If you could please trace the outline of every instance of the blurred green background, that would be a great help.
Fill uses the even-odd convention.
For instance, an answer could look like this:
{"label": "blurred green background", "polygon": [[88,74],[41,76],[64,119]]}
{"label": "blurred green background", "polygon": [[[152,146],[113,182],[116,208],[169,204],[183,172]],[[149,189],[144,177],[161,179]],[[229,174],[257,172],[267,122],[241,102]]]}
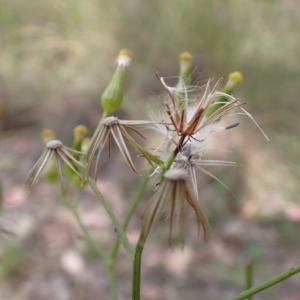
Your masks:
{"label": "blurred green background", "polygon": [[[300,221],[299,191],[300,157],[299,129],[300,125],[299,113],[300,27],[300,6],[298,0],[253,0],[249,1],[235,0],[211,1],[199,0],[131,1],[113,0],[42,0],[36,1],[0,0],[0,100],[4,110],[1,145],[5,149],[5,140],[24,135],[34,137],[43,127],[50,127],[59,132],[60,137],[71,140],[70,133],[74,125],[81,123],[88,124],[91,129],[95,127],[100,114],[99,98],[114,72],[116,55],[121,48],[128,48],[133,52],[134,57],[127,76],[126,97],[122,114],[139,118],[146,118],[146,104],[158,103],[158,96],[163,90],[155,75],[156,70],[162,76],[177,76],[179,71],[178,57],[181,52],[188,51],[194,56],[195,79],[202,83],[208,78],[226,77],[231,71],[240,70],[244,76],[244,82],[237,90],[235,95],[248,103],[245,108],[251,113],[269,137],[270,142],[266,141],[252,122],[245,117],[240,117],[241,126],[234,133],[230,131],[230,146],[234,146],[230,159],[234,158],[243,164],[243,168],[220,171],[218,175],[236,194],[234,201],[216,182],[205,188],[206,205],[212,224],[218,230],[226,220],[256,220],[258,227],[276,228],[279,233],[278,244],[282,246],[282,239],[298,239],[297,225]],[[260,242],[251,240],[249,251],[260,258],[270,245],[263,236]],[[10,172],[2,162],[3,171],[20,180],[14,168]],[[288,246],[299,250],[299,242],[292,243]],[[273,299],[288,299],[275,294],[271,294]],[[211,299],[220,299],[220,295],[212,293]],[[199,299],[187,293],[185,299]],[[145,295],[145,299],[159,299],[154,297]],[[164,299],[178,299],[171,296],[164,296]],[[285,255],[284,244],[281,260]],[[5,183],[10,181],[3,175]],[[220,269],[217,262],[213,267]]]}

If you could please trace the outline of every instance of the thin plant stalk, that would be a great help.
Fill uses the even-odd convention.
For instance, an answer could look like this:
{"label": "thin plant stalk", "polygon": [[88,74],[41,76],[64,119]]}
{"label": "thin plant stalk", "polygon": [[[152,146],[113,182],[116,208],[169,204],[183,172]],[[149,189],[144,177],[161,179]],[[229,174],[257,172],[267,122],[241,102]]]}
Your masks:
{"label": "thin plant stalk", "polygon": [[300,272],[300,264],[299,264],[294,267],[276,276],[269,280],[268,280],[261,284],[245,291],[239,295],[229,300],[241,300],[246,299],[250,296],[254,295],[275,285],[284,280]]}
{"label": "thin plant stalk", "polygon": [[97,127],[93,134],[92,138],[90,140],[88,149],[89,147],[90,149],[90,145],[91,146],[93,141],[100,131],[103,125],[102,121],[107,117],[107,115],[104,111],[103,114],[101,118],[100,122],[99,122]]}
{"label": "thin plant stalk", "polygon": [[112,222],[117,232],[117,234],[118,238],[124,247],[133,259],[134,252],[134,248],[128,239],[124,231],[122,226],[118,220],[117,219],[111,207],[107,201],[105,199],[95,183],[93,178],[89,177],[88,182],[90,186],[94,192],[98,201],[100,202],[106,211]]}
{"label": "thin plant stalk", "polygon": [[140,241],[139,241],[135,250],[134,258],[133,263],[133,267],[132,286],[132,300],[140,300],[140,295],[141,277],[141,269],[142,255],[144,247],[144,243],[140,243]]}
{"label": "thin plant stalk", "polygon": [[73,214],[78,224],[79,225],[84,236],[84,238],[87,242],[97,253],[103,260],[105,263],[108,274],[110,289],[111,295],[111,299],[113,300],[117,300],[118,298],[116,280],[115,274],[113,269],[110,265],[109,263],[109,259],[108,255],[102,247],[92,238],[84,224],[83,224],[79,215],[76,209],[74,208],[70,210]]}
{"label": "thin plant stalk", "polygon": [[179,141],[177,146],[173,151],[173,152],[165,163],[163,167],[163,170],[161,179],[163,180],[163,175],[166,171],[170,169],[178,153],[182,149],[184,141],[186,137],[186,135],[182,135]]}
{"label": "thin plant stalk", "polygon": [[[133,258],[134,248],[129,241],[120,223],[117,219],[112,210],[108,202],[107,202],[91,177],[88,177],[88,182],[90,186],[94,192],[96,196],[97,200],[99,200],[101,204],[102,204],[110,218],[114,226],[117,231],[118,237],[123,245],[124,247],[131,256]],[[89,146],[89,148],[96,136],[97,136],[103,125],[102,121],[107,117],[107,114],[104,112],[98,125],[91,139]]]}
{"label": "thin plant stalk", "polygon": [[111,300],[117,300],[118,298],[116,280],[114,270],[109,263],[109,256],[101,246],[101,245],[96,242],[92,237],[86,227],[83,223],[81,219],[77,209],[79,196],[80,194],[80,190],[76,188],[76,193],[74,197],[74,204],[69,203],[61,193],[60,193],[57,188],[56,191],[61,200],[66,207],[70,210],[73,215],[83,234],[85,240],[88,244],[89,246],[93,248],[96,252],[103,260],[106,266],[107,271],[108,273],[111,296]]}
{"label": "thin plant stalk", "polygon": [[[251,261],[245,265],[245,286],[246,290],[248,290],[252,288],[253,284],[253,262]],[[252,300],[255,298],[251,295],[246,299],[248,300]]]}
{"label": "thin plant stalk", "polygon": [[[125,233],[127,229],[140,201],[145,193],[146,188],[148,183],[150,179],[150,175],[153,171],[152,167],[145,177],[134,200],[132,203],[130,208],[126,216],[125,220],[123,224],[123,229]],[[115,244],[110,257],[110,264],[113,265],[115,264],[117,256],[118,256],[120,245],[121,244],[119,238],[115,243]]]}
{"label": "thin plant stalk", "polygon": [[[140,237],[134,253],[133,263],[133,267],[132,288],[132,300],[140,300],[140,295],[141,275],[141,267],[142,257],[144,246],[145,241],[140,241],[141,237]],[[172,154],[164,165],[161,180],[160,184],[163,180],[163,175],[171,166],[174,161],[176,156],[178,153],[182,148],[182,144],[183,144],[186,137],[185,135],[182,135],[180,140],[177,146],[173,152]]]}

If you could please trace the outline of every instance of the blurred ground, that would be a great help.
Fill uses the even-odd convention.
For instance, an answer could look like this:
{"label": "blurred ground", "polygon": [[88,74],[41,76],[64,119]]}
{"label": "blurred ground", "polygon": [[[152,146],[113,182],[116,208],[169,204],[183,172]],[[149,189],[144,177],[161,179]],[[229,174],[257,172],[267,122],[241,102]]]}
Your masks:
{"label": "blurred ground", "polygon": [[[300,219],[299,194],[299,93],[300,45],[298,34],[300,9],[297,1],[179,1],[124,2],[66,0],[62,1],[0,1],[0,100],[5,112],[2,124],[0,151],[0,176],[3,192],[3,205],[1,225],[14,232],[14,236],[1,235],[1,263],[0,300],[74,299],[78,300],[109,299],[108,281],[102,263],[83,243],[79,229],[69,212],[58,200],[48,184],[42,179],[30,194],[22,184],[29,170],[42,151],[39,133],[45,126],[54,129],[60,139],[70,146],[72,128],[79,123],[87,125],[92,132],[102,114],[98,99],[115,69],[115,57],[119,49],[127,47],[135,54],[128,74],[124,107],[117,113],[124,118],[147,118],[147,104],[157,108],[162,98],[155,97],[163,91],[155,76],[157,70],[162,77],[178,75],[177,57],[181,51],[189,51],[194,55],[195,77],[201,82],[210,77],[218,78],[238,69],[244,73],[245,81],[236,94],[248,103],[247,108],[269,136],[271,142],[266,142],[252,122],[243,116],[239,119],[241,126],[218,140],[222,145],[227,143],[232,151],[227,158],[243,163],[243,168],[217,169],[213,172],[235,192],[235,198],[217,183],[203,177],[201,182],[200,199],[209,217],[213,230],[213,239],[206,244],[196,237],[195,224],[189,224],[191,228],[184,252],[167,249],[167,221],[147,244],[143,261],[142,294],[144,300],[165,299],[205,299],[210,300],[229,299],[244,289],[243,268],[247,261],[254,260],[256,284],[290,268],[299,262],[299,225]],[[130,176],[127,167],[115,151],[113,160],[102,164],[97,183],[121,219],[124,215],[129,201],[134,197],[137,175]],[[83,220],[95,237],[108,248],[112,245],[114,230],[88,187],[82,196],[80,210]],[[299,274],[256,296],[255,299],[300,300]],[[130,299],[131,287],[131,262],[123,250],[117,268],[120,299]],[[140,218],[138,214],[134,219],[128,232],[133,243],[138,237]],[[139,207],[140,213],[148,197]]]}

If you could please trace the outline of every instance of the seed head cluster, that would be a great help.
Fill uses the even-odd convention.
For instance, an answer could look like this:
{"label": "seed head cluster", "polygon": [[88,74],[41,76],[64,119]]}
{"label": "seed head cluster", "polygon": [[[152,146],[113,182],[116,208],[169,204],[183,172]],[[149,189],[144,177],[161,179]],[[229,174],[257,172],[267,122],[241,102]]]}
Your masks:
{"label": "seed head cluster", "polygon": [[[190,84],[191,64],[191,56],[187,53],[181,56],[181,75],[175,87],[168,86],[164,78],[158,77],[168,94],[164,104],[164,116],[159,121],[154,112],[151,120],[123,120],[111,115],[122,104],[125,71],[133,55],[127,50],[122,50],[119,55],[117,69],[111,83],[105,91],[101,99],[104,114],[91,139],[84,139],[87,133],[86,126],[77,126],[74,131],[75,139],[72,148],[68,148],[60,140],[54,139],[53,131],[47,131],[44,138],[45,144],[45,149],[41,156],[33,166],[26,179],[30,186],[34,185],[41,174],[47,171],[47,166],[55,165],[61,187],[63,179],[62,161],[66,164],[69,172],[73,173],[83,180],[91,176],[96,180],[99,167],[103,158],[103,150],[107,145],[109,158],[111,154],[111,144],[113,140],[125,161],[133,172],[138,173],[128,147],[132,147],[155,168],[153,174],[159,176],[159,181],[153,195],[144,209],[142,231],[139,243],[144,244],[149,235],[157,225],[164,211],[169,211],[169,242],[172,248],[178,239],[183,247],[185,242],[186,220],[189,215],[188,211],[192,210],[198,229],[198,234],[202,231],[205,242],[210,236],[210,226],[198,200],[198,172],[203,173],[215,179],[227,188],[218,178],[205,168],[212,166],[237,166],[235,162],[208,159],[205,154],[208,139],[218,132],[236,127],[238,123],[222,125],[221,119],[234,114],[233,110],[240,109],[239,114],[245,114],[253,120],[252,116],[241,107],[245,104],[232,96],[233,87],[242,81],[241,73],[236,72],[231,76],[223,92],[218,91],[221,79],[211,88],[210,80],[199,97],[199,90]],[[159,131],[164,136],[163,141],[159,147],[146,148],[134,139],[135,135],[145,139],[145,135],[141,133],[141,127],[145,127]]]}

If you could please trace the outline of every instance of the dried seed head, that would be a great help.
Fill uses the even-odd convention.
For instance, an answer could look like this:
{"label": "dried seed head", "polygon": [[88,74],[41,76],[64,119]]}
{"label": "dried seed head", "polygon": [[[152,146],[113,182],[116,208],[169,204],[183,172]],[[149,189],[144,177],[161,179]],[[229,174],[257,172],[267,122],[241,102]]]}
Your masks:
{"label": "dried seed head", "polygon": [[117,117],[111,116],[109,117],[107,117],[103,122],[104,125],[106,126],[110,126],[119,124],[119,121]]}
{"label": "dried seed head", "polygon": [[121,153],[126,160],[131,169],[137,174],[137,171],[131,158],[131,156],[126,146],[129,145],[140,152],[152,165],[152,160],[156,157],[148,151],[137,143],[131,136],[128,132],[128,130],[133,131],[141,137],[145,139],[145,137],[138,130],[133,127],[133,125],[144,125],[152,123],[151,121],[133,121],[119,120],[117,117],[111,116],[103,120],[101,126],[99,130],[93,137],[90,143],[90,147],[87,154],[87,172],[88,176],[91,174],[92,165],[94,156],[95,158],[94,178],[96,179],[96,176],[101,154],[106,144],[108,144],[108,151],[110,156],[111,144],[112,138],[116,143]]}
{"label": "dried seed head", "polygon": [[80,172],[77,167],[86,168],[74,155],[81,153],[63,145],[62,141],[56,140],[51,140],[46,143],[46,148],[40,157],[34,165],[30,171],[25,181],[29,183],[31,188],[33,186],[42,172],[46,172],[45,174],[47,179],[51,182],[56,182],[58,178],[63,187],[62,180],[62,171],[61,160],[82,180],[82,177]]}
{"label": "dried seed head", "polygon": [[169,169],[164,175],[164,179],[156,192],[145,208],[143,216],[143,224],[141,236],[139,242],[141,243],[145,243],[150,232],[154,229],[161,218],[161,215],[166,207],[170,207],[169,219],[170,223],[169,238],[169,243],[172,248],[178,237],[179,239],[183,248],[184,247],[185,235],[186,230],[185,229],[187,214],[188,214],[187,207],[189,207],[194,211],[198,230],[198,234],[202,226],[205,242],[208,238],[210,233],[210,227],[204,213],[201,208],[195,195],[188,182],[188,174],[186,170],[180,169]]}
{"label": "dried seed head", "polygon": [[60,148],[63,144],[61,141],[57,140],[52,140],[46,143],[46,147],[49,149],[55,149]]}
{"label": "dried seed head", "polygon": [[164,176],[166,179],[174,181],[185,180],[188,178],[187,172],[185,170],[179,169],[171,169],[165,172]]}

